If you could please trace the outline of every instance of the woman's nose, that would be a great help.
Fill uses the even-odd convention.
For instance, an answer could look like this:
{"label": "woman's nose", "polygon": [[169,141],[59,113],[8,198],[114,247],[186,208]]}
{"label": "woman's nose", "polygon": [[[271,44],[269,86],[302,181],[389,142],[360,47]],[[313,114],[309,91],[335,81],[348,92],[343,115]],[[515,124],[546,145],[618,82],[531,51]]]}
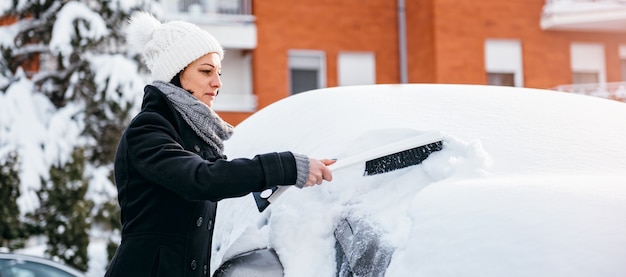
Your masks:
{"label": "woman's nose", "polygon": [[221,88],[222,85],[221,78],[219,75],[215,75],[217,76],[211,81],[211,85],[212,87]]}

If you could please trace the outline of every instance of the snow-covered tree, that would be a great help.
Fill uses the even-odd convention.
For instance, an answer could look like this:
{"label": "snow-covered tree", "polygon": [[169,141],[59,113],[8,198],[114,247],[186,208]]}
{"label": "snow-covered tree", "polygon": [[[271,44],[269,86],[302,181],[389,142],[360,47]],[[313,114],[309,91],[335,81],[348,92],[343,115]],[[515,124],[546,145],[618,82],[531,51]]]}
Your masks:
{"label": "snow-covered tree", "polygon": [[[14,168],[19,174],[20,196],[16,203],[24,221],[26,214],[53,215],[44,209],[55,209],[45,196],[52,191],[71,191],[84,180],[85,194],[71,193],[65,196],[65,202],[73,203],[63,216],[70,217],[86,212],[85,196],[95,207],[87,217],[80,217],[87,225],[71,223],[81,230],[95,219],[104,223],[92,222],[97,226],[112,229],[119,228],[119,224],[111,224],[109,220],[117,220],[115,187],[112,180],[112,163],[118,139],[131,116],[138,110],[146,75],[136,55],[126,52],[123,29],[130,14],[137,10],[153,11],[152,0],[15,0],[0,2],[0,30],[0,130],[0,160],[8,160],[5,156],[14,148],[19,158]],[[63,176],[69,168],[82,168],[74,173],[82,176]],[[48,237],[49,251],[57,244],[52,237]],[[65,230],[64,234],[71,236],[78,233]],[[55,218],[40,218],[46,222]],[[75,254],[84,250],[76,248]],[[80,158],[72,154],[82,153]]]}
{"label": "snow-covered tree", "polygon": [[[118,137],[120,121],[125,120],[131,103],[135,98],[131,89],[136,85],[136,74],[127,74],[132,72],[138,73],[137,62],[124,54],[124,44],[121,29],[133,8],[123,6],[133,1],[109,1],[101,0],[79,1],[38,0],[40,1],[19,1],[19,5],[7,11],[6,16],[18,17],[19,21],[12,25],[14,35],[12,43],[5,44],[2,53],[7,62],[8,70],[14,72],[27,61],[40,60],[42,65],[36,70],[26,71],[31,76],[36,90],[46,96],[59,109],[71,102],[82,102],[85,106],[85,132],[98,140],[92,146],[91,161],[106,162],[111,160],[112,151],[110,140]],[[17,79],[15,75],[8,79]]]}
{"label": "snow-covered tree", "polygon": [[12,151],[0,159],[0,203],[3,203],[0,206],[0,247],[4,247],[10,250],[23,246],[24,241],[26,234],[23,223],[19,220],[19,214],[15,212],[18,210],[17,199],[20,195],[19,186],[19,179],[17,167],[18,158],[16,152]]}
{"label": "snow-covered tree", "polygon": [[47,255],[62,260],[67,264],[84,271],[88,271],[88,263],[89,259],[87,249],[89,242],[89,230],[91,226],[90,214],[93,207],[93,202],[85,198],[88,187],[88,181],[84,177],[85,157],[83,152],[77,148],[72,155],[72,160],[62,165],[55,165],[50,168],[50,180],[42,180],[42,187],[37,191],[41,204],[33,213],[29,213],[28,217],[32,219],[31,228],[35,234],[43,234],[48,240]]}

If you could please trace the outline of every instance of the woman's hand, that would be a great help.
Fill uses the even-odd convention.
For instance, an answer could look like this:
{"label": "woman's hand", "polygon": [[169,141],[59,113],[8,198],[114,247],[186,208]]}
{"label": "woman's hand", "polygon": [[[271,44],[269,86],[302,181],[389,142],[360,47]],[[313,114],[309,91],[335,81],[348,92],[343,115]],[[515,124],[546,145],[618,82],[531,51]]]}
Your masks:
{"label": "woman's hand", "polygon": [[336,160],[326,159],[316,160],[318,159],[309,158],[309,175],[305,187],[316,185],[320,185],[324,180],[328,181],[332,181],[332,172],[327,166],[332,164],[336,162]]}

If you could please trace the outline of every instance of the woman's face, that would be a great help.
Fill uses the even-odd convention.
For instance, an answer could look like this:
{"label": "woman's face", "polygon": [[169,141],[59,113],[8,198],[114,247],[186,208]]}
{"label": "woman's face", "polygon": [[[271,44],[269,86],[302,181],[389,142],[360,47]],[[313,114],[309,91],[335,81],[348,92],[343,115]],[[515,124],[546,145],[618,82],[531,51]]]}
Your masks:
{"label": "woman's face", "polygon": [[210,107],[217,96],[218,90],[222,85],[220,77],[221,71],[221,62],[218,53],[209,53],[188,65],[180,74],[180,80],[182,88],[192,93],[192,95]]}

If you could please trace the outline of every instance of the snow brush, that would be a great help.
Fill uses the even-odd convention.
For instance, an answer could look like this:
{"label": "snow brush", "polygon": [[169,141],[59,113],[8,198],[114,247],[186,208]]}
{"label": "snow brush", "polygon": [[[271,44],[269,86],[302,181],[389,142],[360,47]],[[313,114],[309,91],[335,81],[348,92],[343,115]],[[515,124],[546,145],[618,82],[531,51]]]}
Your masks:
{"label": "snow brush", "polygon": [[[361,163],[365,165],[364,176],[368,176],[381,174],[419,164],[426,159],[430,154],[443,148],[443,135],[439,132],[430,132],[368,150],[361,153],[338,160],[334,164],[327,166],[332,172],[341,169],[357,164]],[[270,204],[275,202],[278,197],[291,186],[279,186],[260,192],[253,193],[259,212],[263,212]]]}

